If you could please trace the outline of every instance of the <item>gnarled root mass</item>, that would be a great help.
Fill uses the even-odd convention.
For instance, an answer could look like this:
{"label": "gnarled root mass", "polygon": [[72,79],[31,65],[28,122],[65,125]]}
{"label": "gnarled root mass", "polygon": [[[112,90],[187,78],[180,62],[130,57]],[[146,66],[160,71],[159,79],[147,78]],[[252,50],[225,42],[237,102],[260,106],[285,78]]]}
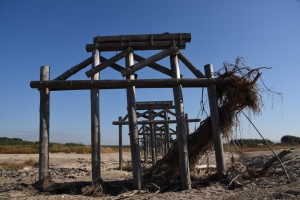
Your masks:
{"label": "gnarled root mass", "polygon": [[[238,115],[241,110],[248,109],[257,114],[260,110],[260,104],[261,100],[258,87],[257,88],[256,82],[261,74],[258,69],[251,69],[243,64],[242,59],[238,57],[235,64],[224,63],[224,67],[216,73],[216,78],[230,78],[234,80],[233,84],[219,85],[216,87],[219,106],[220,124],[222,135],[224,137],[229,137],[233,128],[238,121]],[[213,136],[211,126],[211,120],[208,116],[201,124],[198,129],[188,136],[188,146],[190,167],[195,165],[199,158],[210,149],[213,147]],[[165,178],[169,179],[178,177],[179,171],[179,159],[178,144],[176,142],[164,157],[160,160],[143,175],[147,178],[159,178],[163,179]]]}

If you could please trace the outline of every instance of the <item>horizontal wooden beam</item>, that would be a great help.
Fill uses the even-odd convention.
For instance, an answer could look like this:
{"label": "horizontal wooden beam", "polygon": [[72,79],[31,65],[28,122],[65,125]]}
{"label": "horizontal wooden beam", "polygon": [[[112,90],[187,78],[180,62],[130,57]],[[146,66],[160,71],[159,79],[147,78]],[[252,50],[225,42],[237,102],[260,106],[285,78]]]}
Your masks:
{"label": "horizontal wooden beam", "polygon": [[90,57],[88,58],[77,65],[76,65],[65,72],[53,80],[65,80],[72,76],[73,75],[86,67],[92,63],[92,57]]}
{"label": "horizontal wooden beam", "polygon": [[[139,133],[139,135],[150,135],[150,133],[149,133],[141,132],[143,133]],[[166,133],[154,133],[154,135],[166,135]],[[170,135],[174,135],[177,133],[167,133]],[[140,139],[142,139],[141,137]],[[146,140],[147,140],[147,139],[146,138]]]}
{"label": "horizontal wooden beam", "polygon": [[173,101],[143,101],[141,102],[136,102],[136,109],[138,110],[142,110],[159,109],[172,108],[173,106]]}
{"label": "horizontal wooden beam", "polygon": [[162,34],[148,34],[130,35],[126,35],[106,36],[100,36],[94,37],[94,42],[103,43],[110,43],[129,42],[137,42],[154,41],[152,42],[159,41],[171,41],[175,40],[189,42],[191,41],[191,34],[189,33],[164,33]]}
{"label": "horizontal wooden beam", "polygon": [[198,68],[193,65],[181,52],[179,52],[178,57],[188,68],[197,78],[205,78],[205,76],[200,72]]}
{"label": "horizontal wooden beam", "polygon": [[181,85],[183,87],[206,87],[211,85],[224,84],[229,84],[235,80],[228,78],[201,78],[203,79],[195,78],[188,78],[178,79],[175,78],[171,79],[147,79],[129,80],[131,79],[123,80],[82,80],[60,81],[30,81],[30,87],[39,89],[43,88],[47,88],[51,90],[74,90],[97,89],[123,89],[129,87],[135,86],[137,88],[171,88],[175,86]]}
{"label": "horizontal wooden beam", "polygon": [[131,53],[132,53],[132,49],[130,48],[128,48],[126,49],[109,59],[94,67],[88,71],[86,73],[87,77],[91,77],[97,73],[103,70],[109,66],[113,64],[118,61],[127,56]]}
{"label": "horizontal wooden beam", "polygon": [[[166,49],[175,45],[178,49],[185,49],[186,45],[185,41],[181,42],[177,41],[173,42],[174,41],[161,41],[157,42],[153,42],[155,43],[147,42],[134,42],[114,43],[102,43],[98,45],[96,45],[96,48],[100,51],[122,51],[127,48],[130,47],[134,50],[162,50]],[[87,44],[86,47],[86,51],[88,52],[92,52],[95,48],[95,44]]]}
{"label": "horizontal wooden beam", "polygon": [[[148,64],[149,67],[153,69],[169,76],[172,77],[172,71],[169,69],[163,66],[156,63],[151,63],[153,64]],[[134,54],[134,59],[139,62],[141,62],[145,60],[147,58],[143,58],[143,57],[136,54]]]}
{"label": "horizontal wooden beam", "polygon": [[149,65],[149,64],[153,64],[153,63],[166,57],[173,53],[177,52],[178,50],[178,48],[176,47],[171,47],[158,53],[150,57],[145,59],[142,61],[135,64],[131,66],[129,70],[127,71],[122,72],[122,75],[125,76],[129,75]]}
{"label": "horizontal wooden beam", "polygon": [[[150,121],[146,120],[144,121],[137,121],[137,124],[142,124],[140,125],[149,124],[173,124],[177,123],[176,120],[156,120]],[[130,123],[127,121],[113,121],[112,124],[115,125],[127,125]],[[200,122],[200,119],[187,119],[186,122]]]}

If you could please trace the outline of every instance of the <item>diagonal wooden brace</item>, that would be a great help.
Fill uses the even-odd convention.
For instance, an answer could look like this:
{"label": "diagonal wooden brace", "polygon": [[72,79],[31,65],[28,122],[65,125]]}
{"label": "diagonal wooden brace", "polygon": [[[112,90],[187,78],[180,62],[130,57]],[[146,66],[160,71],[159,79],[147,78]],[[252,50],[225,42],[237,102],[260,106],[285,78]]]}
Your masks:
{"label": "diagonal wooden brace", "polygon": [[130,47],[116,55],[102,63],[96,66],[90,70],[86,72],[87,77],[90,77],[99,72],[103,70],[109,66],[113,64],[118,61],[127,56],[131,53],[132,53],[133,50]]}
{"label": "diagonal wooden brace", "polygon": [[[111,68],[119,72],[123,72],[121,71],[126,70],[126,68],[119,65],[115,63],[114,63],[110,65]],[[102,62],[106,62],[108,59],[102,56],[100,56],[101,63]]]}
{"label": "diagonal wooden brace", "polygon": [[124,77],[133,73],[149,65],[170,55],[178,51],[178,48],[176,47],[171,47],[154,55],[142,61],[131,66],[129,70],[125,71],[122,72],[122,76]]}
{"label": "diagonal wooden brace", "polygon": [[92,57],[90,57],[88,58],[75,66],[71,68],[53,80],[65,80],[67,79],[73,75],[78,72],[92,63]]}
{"label": "diagonal wooden brace", "polygon": [[197,78],[205,78],[205,76],[197,69],[198,68],[194,66],[181,52],[179,52],[178,57],[188,68]]}
{"label": "diagonal wooden brace", "polygon": [[[171,77],[172,75],[172,71],[169,69],[163,66],[156,63],[151,63],[153,64],[149,64],[148,66],[155,70],[167,75]],[[139,62],[141,62],[145,60],[145,58],[136,54],[134,54],[134,59]]]}

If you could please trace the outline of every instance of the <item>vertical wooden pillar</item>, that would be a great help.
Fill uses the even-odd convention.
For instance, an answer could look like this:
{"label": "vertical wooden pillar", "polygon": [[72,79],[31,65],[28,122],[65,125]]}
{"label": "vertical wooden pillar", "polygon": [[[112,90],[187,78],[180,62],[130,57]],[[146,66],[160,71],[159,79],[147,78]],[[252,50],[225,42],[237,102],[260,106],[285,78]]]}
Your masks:
{"label": "vertical wooden pillar", "polygon": [[[182,86],[180,85],[173,87],[174,100],[175,104],[176,117],[177,125],[177,136],[178,142],[180,163],[181,179],[182,188],[183,190],[187,190],[191,189],[190,171],[189,168],[188,145],[187,147],[187,134],[185,118],[184,113],[183,97],[182,92]],[[170,55],[170,59],[172,72],[172,78],[180,78],[180,73],[178,59],[177,55]]]}
{"label": "vertical wooden pillar", "polygon": [[[92,181],[94,181],[101,178],[101,168],[100,147],[100,126],[99,105],[99,89],[91,89],[91,137],[92,157]],[[93,60],[92,67],[94,67],[100,64],[100,54],[98,49],[94,49],[93,54]],[[90,79],[95,80],[99,80],[99,73],[97,73]]]}
{"label": "vertical wooden pillar", "polygon": [[[123,146],[122,143],[122,126],[120,123],[119,128],[119,170],[122,170],[123,164],[123,158],[122,149],[123,151],[122,146]],[[122,117],[120,115],[119,120],[120,121],[122,121]]]}
{"label": "vertical wooden pillar", "polygon": [[[50,90],[47,88],[43,89],[40,89],[40,117],[39,138],[39,180],[42,184],[42,182],[49,169],[49,131],[50,101]],[[49,81],[50,79],[50,67],[48,66],[42,66],[40,69],[40,80],[43,81]]]}
{"label": "vertical wooden pillar", "polygon": [[[226,173],[226,172],[224,160],[223,146],[221,137],[221,133],[219,115],[217,97],[216,91],[216,87],[217,86],[213,85],[207,87],[208,93],[209,103],[210,107],[211,119],[212,128],[214,144],[216,160],[218,175],[219,179],[223,179]],[[213,66],[210,64],[204,66],[206,78],[213,78]]]}
{"label": "vertical wooden pillar", "polygon": [[[131,147],[132,165],[133,175],[134,189],[141,189],[142,184],[141,167],[140,157],[139,140],[137,124],[136,108],[135,93],[135,87],[128,87],[126,88],[127,96],[127,101],[128,119],[129,123],[130,143]],[[126,68],[129,70],[130,66],[134,64],[133,53],[130,53],[126,58]],[[127,79],[134,80],[135,76],[133,74],[126,77]]]}
{"label": "vertical wooden pillar", "polygon": [[[165,123],[164,128],[166,143],[166,154],[170,148],[170,137],[169,128],[169,124],[167,123]],[[163,119],[167,121],[169,119],[168,116],[167,110],[164,114],[164,116],[165,118]]]}
{"label": "vertical wooden pillar", "polygon": [[189,118],[187,112],[185,115],[186,123],[187,135],[189,135],[189,124],[188,120]]}
{"label": "vertical wooden pillar", "polygon": [[[156,162],[156,151],[155,136],[154,124],[149,124],[150,133],[151,151],[152,161],[152,165],[153,167]],[[149,121],[153,121],[152,112],[150,112],[149,115]]]}
{"label": "vertical wooden pillar", "polygon": [[142,134],[143,132],[143,147],[144,153],[143,151],[144,155],[144,162],[147,163],[147,144],[145,132],[145,125],[143,125]]}

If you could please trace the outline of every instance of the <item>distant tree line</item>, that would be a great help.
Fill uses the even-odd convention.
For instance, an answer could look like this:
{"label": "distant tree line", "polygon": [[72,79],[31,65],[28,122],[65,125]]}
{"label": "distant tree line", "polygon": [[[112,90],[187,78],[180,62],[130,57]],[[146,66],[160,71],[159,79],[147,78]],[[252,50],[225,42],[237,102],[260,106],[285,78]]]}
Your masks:
{"label": "distant tree line", "polygon": [[[231,140],[230,144],[232,145],[236,145],[244,147],[257,147],[261,144],[265,145],[265,141],[261,139],[233,139],[235,140]],[[266,139],[267,142],[271,145],[272,145],[275,143],[270,140]]]}
{"label": "distant tree line", "polygon": [[290,135],[286,135],[281,138],[281,143],[284,144],[300,144],[300,137],[292,136]]}
{"label": "distant tree line", "polygon": [[37,142],[25,141],[19,138],[14,138],[0,137],[0,145],[24,145],[37,144]]}

